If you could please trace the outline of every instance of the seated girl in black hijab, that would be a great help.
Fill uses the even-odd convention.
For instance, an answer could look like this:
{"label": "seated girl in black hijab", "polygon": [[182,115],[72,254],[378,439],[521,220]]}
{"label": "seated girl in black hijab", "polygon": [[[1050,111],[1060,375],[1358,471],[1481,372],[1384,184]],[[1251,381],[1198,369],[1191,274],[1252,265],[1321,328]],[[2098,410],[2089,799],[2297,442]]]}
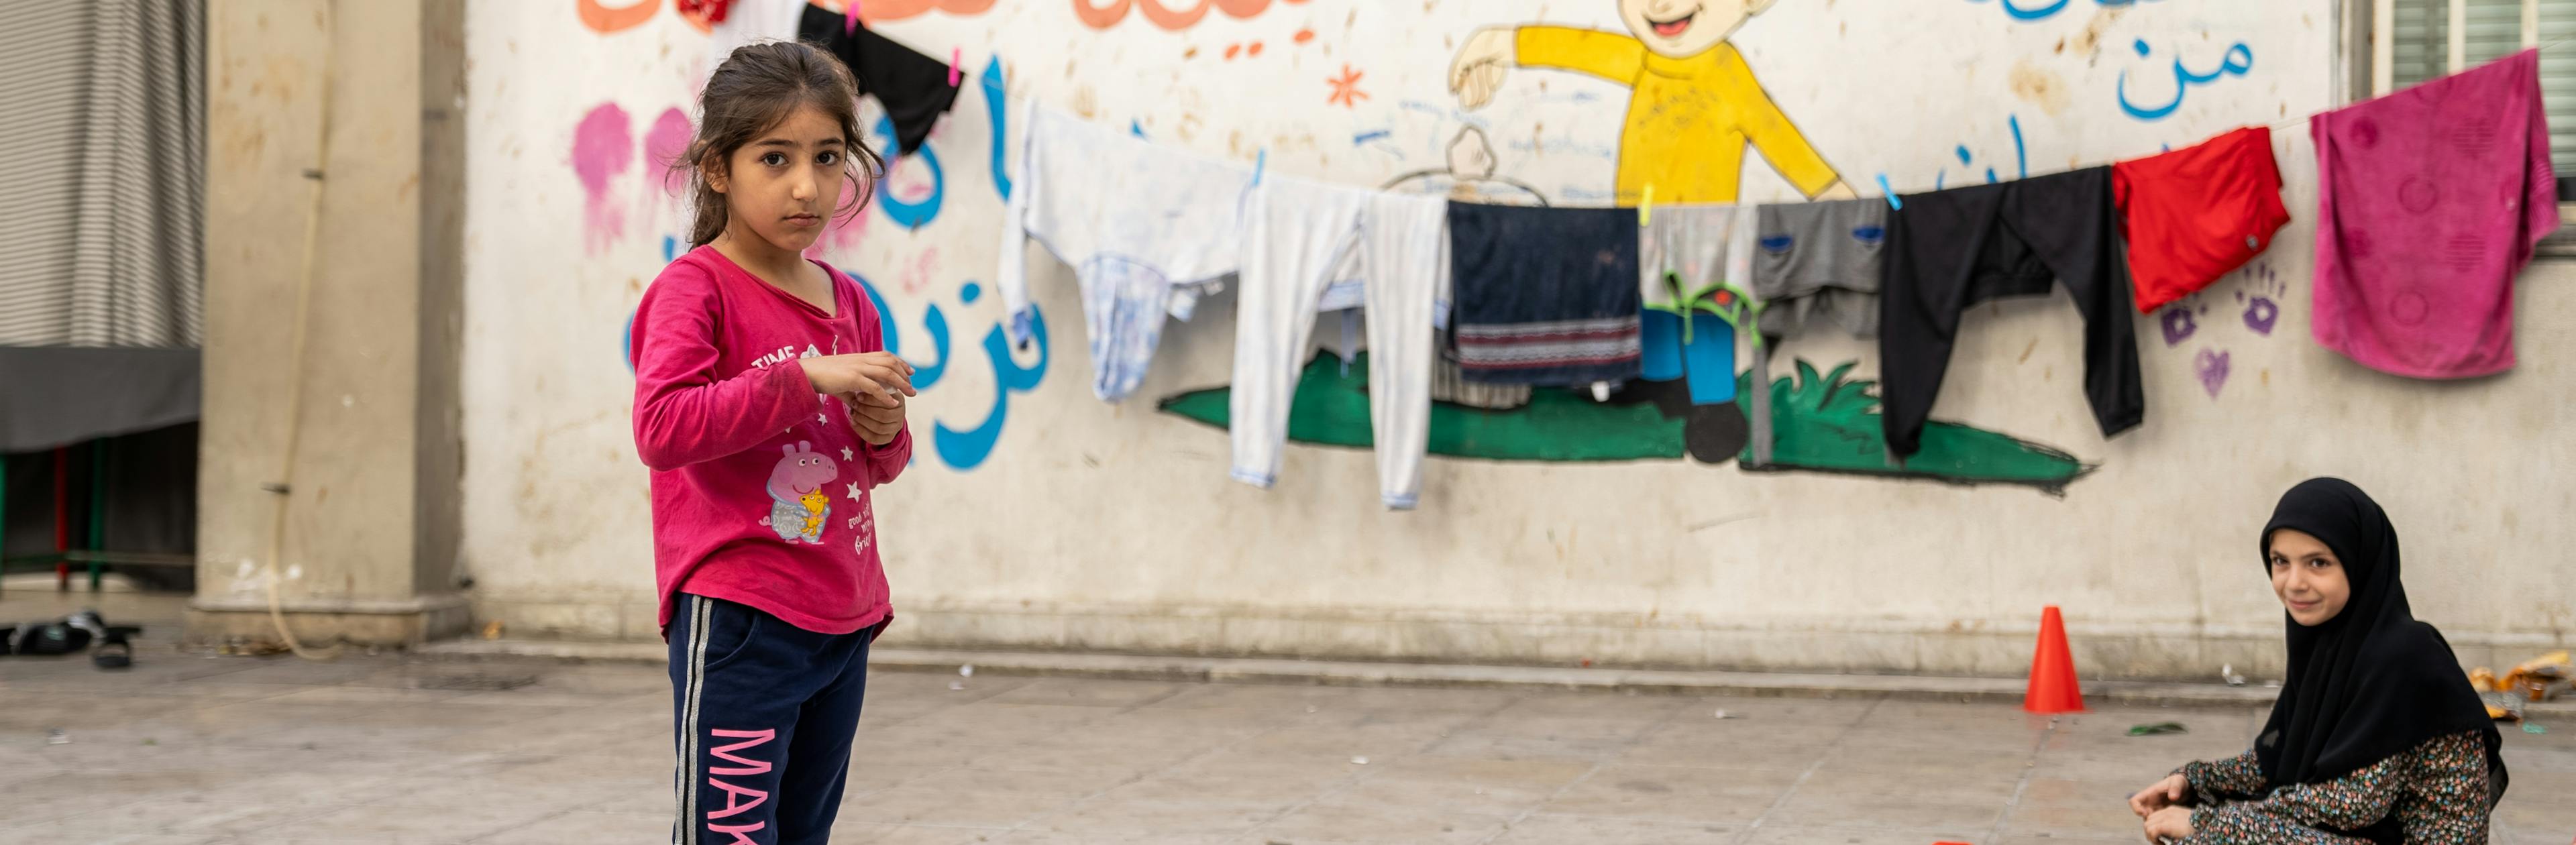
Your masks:
{"label": "seated girl in black hijab", "polygon": [[2261,548],[2277,595],[2288,612],[2288,677],[2253,750],[2230,760],[2192,763],[2131,799],[2149,839],[2208,845],[2239,843],[2485,843],[2490,812],[2509,781],[2500,756],[2501,738],[2440,632],[2412,617],[2401,581],[2398,538],[2382,510],[2361,490],[2339,479],[2314,479],[2285,493],[2263,535]]}

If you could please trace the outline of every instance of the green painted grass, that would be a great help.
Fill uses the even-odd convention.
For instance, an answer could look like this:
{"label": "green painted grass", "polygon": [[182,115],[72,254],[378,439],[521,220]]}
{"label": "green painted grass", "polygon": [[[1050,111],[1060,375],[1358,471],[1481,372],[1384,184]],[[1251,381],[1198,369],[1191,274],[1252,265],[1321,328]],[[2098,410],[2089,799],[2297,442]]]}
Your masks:
{"label": "green painted grass", "polygon": [[[2092,469],[2066,452],[1991,431],[1938,421],[1927,423],[1921,452],[1900,467],[1888,466],[1873,382],[1849,380],[1852,362],[1820,375],[1809,362],[1798,361],[1796,377],[1776,379],[1771,386],[1775,442],[1770,466],[1751,467],[1749,446],[1738,461],[1759,471],[1808,471],[1941,480],[1954,483],[2008,483],[2057,492]],[[1429,451],[1433,455],[1501,461],[1604,462],[1683,458],[1684,419],[1666,416],[1651,403],[1601,404],[1568,390],[1539,390],[1525,408],[1494,412],[1435,402],[1432,410]],[[1344,372],[1339,360],[1320,356],[1306,367],[1293,398],[1288,437],[1294,443],[1368,449],[1372,441],[1364,354]],[[1162,410],[1221,429],[1229,426],[1229,388],[1214,388],[1177,395],[1161,403]],[[1750,395],[1751,375],[1741,376],[1739,395]]]}
{"label": "green painted grass", "polygon": [[[1566,391],[1539,390],[1527,406],[1507,411],[1491,411],[1435,402],[1429,428],[1430,454],[1502,461],[1595,462],[1682,458],[1682,419],[1665,419],[1652,405],[1603,406]],[[1362,353],[1344,377],[1340,361],[1320,356],[1306,367],[1293,397],[1289,428],[1291,442],[1366,449],[1374,442],[1366,388],[1367,357]],[[1186,393],[1162,402],[1162,410],[1220,428],[1229,426],[1230,389],[1217,388]]]}

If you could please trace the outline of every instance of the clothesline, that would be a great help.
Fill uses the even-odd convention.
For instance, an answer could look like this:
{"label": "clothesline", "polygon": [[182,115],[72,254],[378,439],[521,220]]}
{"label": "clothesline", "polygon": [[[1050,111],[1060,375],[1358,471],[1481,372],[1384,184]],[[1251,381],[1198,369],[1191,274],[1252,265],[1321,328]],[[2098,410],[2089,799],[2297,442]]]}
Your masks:
{"label": "clothesline", "polygon": [[[1763,314],[1785,314],[1783,334],[1846,302],[1865,319],[1842,326],[1877,340],[1879,444],[1894,468],[1922,452],[1962,312],[1989,301],[2063,290],[2085,322],[2083,394],[2105,438],[2141,425],[2146,411],[2136,319],[2225,277],[2267,249],[2289,219],[2269,129],[2247,123],[2185,150],[1975,188],[1836,202],[1666,206],[1571,208],[1520,207],[1260,175],[1267,155],[1245,163],[1179,149],[1021,97],[1022,133],[1006,154],[1021,188],[1010,192],[996,281],[1011,341],[1025,344],[1039,328],[1026,286],[1031,241],[1071,268],[1080,285],[1097,397],[1114,403],[1142,385],[1167,314],[1186,320],[1185,288],[1224,277],[1236,280],[1235,353],[1224,424],[1233,440],[1232,478],[1267,489],[1277,480],[1315,315],[1351,307],[1331,305],[1347,259],[1356,258],[1369,321],[1369,436],[1385,505],[1402,510],[1418,502],[1429,415],[1436,402],[1530,403],[1534,387],[1680,382],[1652,395],[1701,407],[1746,402],[1751,466],[1775,466],[1775,409],[1767,342],[1754,341],[1749,374],[1735,368],[1736,337],[1773,333]],[[2426,379],[2489,375],[2511,367],[2510,285],[2535,239],[2559,223],[2554,181],[2526,155],[2542,144],[2538,49],[2423,83],[2413,95],[2347,105],[2414,155],[2425,151],[2523,182],[2528,202],[2491,203],[2489,193],[2430,189],[2412,168],[2337,154],[2338,144],[2318,144],[2319,183],[2360,186],[2321,203],[2315,290],[2318,342],[2376,370]],[[2420,257],[2399,249],[2370,261],[2366,244],[2421,240],[2439,228],[2438,259],[2487,284],[2420,290]],[[2421,328],[2393,342],[2353,341],[2332,316],[2367,313],[2371,302]],[[2521,123],[2483,134],[2520,143],[2462,142],[2442,128],[2489,117]],[[1789,457],[1776,465],[1850,469],[1849,432],[1836,429],[1840,452]],[[1682,334],[1705,313],[1736,328],[1726,336]],[[1099,226],[1102,221],[1167,221],[1160,225]]]}
{"label": "clothesline", "polygon": [[[2301,116],[2269,124],[2266,128],[2270,130],[2278,130],[2292,128],[2309,122],[2322,115],[2349,106],[2338,106],[2331,108],[2318,110]],[[2556,48],[2570,44],[2576,44],[2576,37],[2569,37],[2550,42],[2531,49],[2544,53]],[[1888,186],[1884,176],[1880,176],[1882,196],[1893,195],[1899,197],[1903,196],[1903,192],[1887,190]],[[2082,166],[2101,166],[2100,162]],[[1891,205],[1898,205],[1898,202],[1891,201]],[[2024,174],[2023,178],[2027,178],[2029,174]],[[2070,169],[2082,169],[2079,167]]]}
{"label": "clothesline", "polygon": [[[2324,109],[2270,124],[2266,128],[2274,130],[2285,129],[2308,123],[2317,117],[2343,107]],[[2571,44],[2576,44],[2576,37],[2568,37],[2549,42],[2531,49],[2544,53]],[[1878,179],[1883,195],[1901,196],[1905,192],[1893,191],[1883,175]],[[1641,199],[1641,208],[1655,205],[1651,185]],[[1256,181],[1261,171],[1266,169],[1266,147],[1261,152],[1262,161],[1254,167]]]}
{"label": "clothesline", "polygon": [[[2322,115],[2349,106],[2338,106],[2333,108],[2323,109],[2297,117],[2270,124],[2266,128],[2272,130],[2286,129],[2307,123]],[[1891,190],[1885,176],[1881,174],[1879,181],[1883,198],[1889,198],[1892,206],[1901,207],[1900,199],[1905,193]],[[2576,42],[2576,37],[2569,37],[2550,42],[2530,49],[2543,53]],[[2098,162],[2083,166],[2101,166]],[[1645,198],[1651,202],[1651,192]],[[2024,174],[2022,178],[2027,178],[2029,174]]]}

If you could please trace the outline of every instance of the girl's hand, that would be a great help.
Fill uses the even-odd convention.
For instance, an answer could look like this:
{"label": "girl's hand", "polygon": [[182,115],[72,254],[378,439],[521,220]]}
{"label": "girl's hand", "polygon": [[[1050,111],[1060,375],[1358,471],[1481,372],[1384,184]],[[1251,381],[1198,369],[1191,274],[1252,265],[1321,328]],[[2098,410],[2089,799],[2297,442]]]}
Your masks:
{"label": "girl's hand", "polygon": [[872,446],[885,446],[901,434],[905,427],[907,403],[899,402],[890,407],[874,404],[863,404],[853,401],[851,397],[844,396],[843,401],[848,408],[851,424],[863,441]]}
{"label": "girl's hand", "polygon": [[814,389],[821,393],[855,398],[858,403],[887,407],[899,407],[904,396],[917,395],[911,384],[914,367],[886,351],[799,359],[800,364]]}
{"label": "girl's hand", "polygon": [[2171,806],[2156,811],[2145,819],[2144,830],[2147,841],[2153,845],[2162,845],[2164,841],[2181,842],[2187,840],[2196,833],[2191,823],[2192,811],[2187,807]]}
{"label": "girl's hand", "polygon": [[2142,820],[2161,810],[2183,804],[2190,794],[2191,788],[2187,778],[2178,773],[2168,777],[2133,796],[2130,803],[2133,810]]}

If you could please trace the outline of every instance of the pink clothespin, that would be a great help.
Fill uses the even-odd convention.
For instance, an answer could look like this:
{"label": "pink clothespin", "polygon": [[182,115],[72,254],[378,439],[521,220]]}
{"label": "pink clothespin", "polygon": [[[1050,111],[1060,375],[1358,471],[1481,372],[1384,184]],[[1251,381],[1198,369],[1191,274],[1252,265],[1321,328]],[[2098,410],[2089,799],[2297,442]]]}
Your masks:
{"label": "pink clothespin", "polygon": [[845,36],[853,34],[859,25],[861,17],[861,5],[860,0],[847,0],[845,8]]}
{"label": "pink clothespin", "polygon": [[952,47],[951,61],[948,66],[948,84],[953,87],[959,85],[962,75],[960,67],[962,60],[962,48]]}

